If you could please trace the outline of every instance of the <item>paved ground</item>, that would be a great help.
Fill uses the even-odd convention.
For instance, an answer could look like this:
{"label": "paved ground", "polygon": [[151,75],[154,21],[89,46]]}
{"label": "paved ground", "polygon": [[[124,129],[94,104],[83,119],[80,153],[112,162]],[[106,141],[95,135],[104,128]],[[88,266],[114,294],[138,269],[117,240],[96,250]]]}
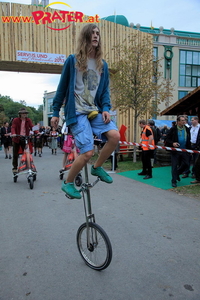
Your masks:
{"label": "paved ground", "polygon": [[167,299],[186,300],[200,300],[200,264],[199,260],[200,246],[200,201],[184,197],[170,191],[165,191],[113,173],[114,183],[110,185],[100,182],[91,190],[93,205],[97,223],[102,226],[110,238],[113,249],[113,258],[109,267],[105,270],[100,272],[92,270],[85,265],[77,250],[75,237],[78,228],[84,221],[82,200],[70,200],[66,198],[60,189],[61,182],[58,175],[63,155],[59,150],[57,156],[51,155],[50,151],[46,146],[42,158],[37,157],[34,159],[38,174],[33,190],[30,190],[24,175],[19,178],[17,183],[13,182],[11,170],[11,161],[4,159],[3,151],[0,152],[0,286],[0,300],[84,300],[88,299],[101,300],[163,300]]}

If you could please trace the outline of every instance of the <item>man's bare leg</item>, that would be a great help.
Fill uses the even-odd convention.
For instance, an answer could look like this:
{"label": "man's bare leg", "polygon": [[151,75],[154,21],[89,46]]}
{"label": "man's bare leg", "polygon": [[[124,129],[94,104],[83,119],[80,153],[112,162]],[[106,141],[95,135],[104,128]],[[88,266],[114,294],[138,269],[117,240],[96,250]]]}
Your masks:
{"label": "man's bare leg", "polygon": [[92,156],[93,154],[93,150],[92,150],[85,153],[81,154],[76,158],[71,167],[66,180],[65,183],[71,183],[73,182],[75,178],[82,169],[87,163]]}
{"label": "man's bare leg", "polygon": [[120,135],[118,131],[114,130],[111,130],[106,133],[105,134],[108,140],[101,151],[99,156],[97,160],[94,165],[94,168],[101,167],[102,165],[106,160],[112,153],[116,148],[118,145],[120,139]]}
{"label": "man's bare leg", "polygon": [[[118,144],[120,137],[120,135],[118,131],[114,130],[111,130],[106,133],[105,134],[108,140],[101,151],[100,155],[94,165],[94,168],[101,167],[102,165],[105,161],[112,153],[116,148]],[[73,163],[66,180],[65,183],[73,182],[78,173],[79,173],[93,155],[93,150],[92,150],[80,155],[79,155]]]}

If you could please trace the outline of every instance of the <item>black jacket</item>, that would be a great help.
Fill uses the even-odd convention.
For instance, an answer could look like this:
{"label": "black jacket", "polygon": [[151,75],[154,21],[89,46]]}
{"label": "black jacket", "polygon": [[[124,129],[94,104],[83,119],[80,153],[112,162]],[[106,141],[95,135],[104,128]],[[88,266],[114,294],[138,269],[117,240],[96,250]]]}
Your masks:
{"label": "black jacket", "polygon": [[161,134],[160,129],[155,126],[150,126],[150,127],[152,130],[154,138],[155,145],[157,145],[160,140],[161,136]]}
{"label": "black jacket", "polygon": [[[9,136],[5,136],[6,132],[6,128],[4,127],[2,127],[1,130],[1,136],[2,144],[6,143],[7,140],[11,141],[11,137]],[[8,127],[7,129],[7,133],[11,133],[11,127]]]}
{"label": "black jacket", "polygon": [[[177,142],[178,144],[178,132],[177,125],[174,125],[176,126],[170,128],[169,132],[166,137],[165,145],[169,147],[173,147],[173,143]],[[186,149],[191,149],[191,144],[190,139],[191,141],[190,133],[190,129],[188,127],[184,126],[186,130],[187,134],[186,147]]]}

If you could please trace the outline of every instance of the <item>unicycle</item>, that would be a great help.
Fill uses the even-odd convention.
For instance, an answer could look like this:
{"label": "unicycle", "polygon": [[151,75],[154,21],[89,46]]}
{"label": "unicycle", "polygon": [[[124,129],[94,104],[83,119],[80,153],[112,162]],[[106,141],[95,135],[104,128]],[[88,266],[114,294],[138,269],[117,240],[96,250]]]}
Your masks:
{"label": "unicycle", "polygon": [[98,176],[95,182],[89,184],[87,164],[84,168],[85,176],[85,182],[82,183],[80,191],[82,192],[85,216],[86,222],[79,227],[77,232],[76,239],[78,250],[83,260],[85,261],[86,265],[95,270],[100,271],[107,268],[111,262],[112,258],[112,248],[111,243],[108,236],[104,230],[95,222],[95,216],[92,212],[91,201],[90,190],[95,184],[99,182],[100,178]]}

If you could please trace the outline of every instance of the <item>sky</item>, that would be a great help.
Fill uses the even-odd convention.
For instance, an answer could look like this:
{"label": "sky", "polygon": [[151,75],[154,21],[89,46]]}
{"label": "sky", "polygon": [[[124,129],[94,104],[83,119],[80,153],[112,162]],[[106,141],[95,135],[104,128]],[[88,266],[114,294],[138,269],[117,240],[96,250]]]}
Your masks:
{"label": "sky", "polygon": [[[129,23],[134,23],[135,26],[138,22],[142,26],[150,27],[151,25],[156,28],[162,26],[166,29],[174,28],[175,30],[195,32],[200,33],[200,0],[123,0],[125,1],[103,0],[100,1],[96,0],[66,0],[68,1],[60,0],[71,6],[71,10],[75,11],[79,11],[89,16],[93,16],[98,14],[100,18],[115,14],[118,15],[124,15],[127,19]],[[24,100],[28,106],[33,106],[36,108],[43,103],[43,99],[44,91],[51,92],[56,90],[59,81],[60,75],[27,73],[7,72],[0,71],[0,94],[10,96],[15,101]],[[8,1],[0,0],[0,2],[9,2],[25,4],[31,4],[31,0],[16,0]],[[64,9],[65,6],[55,5],[50,8]],[[49,4],[56,1],[49,0]]]}

